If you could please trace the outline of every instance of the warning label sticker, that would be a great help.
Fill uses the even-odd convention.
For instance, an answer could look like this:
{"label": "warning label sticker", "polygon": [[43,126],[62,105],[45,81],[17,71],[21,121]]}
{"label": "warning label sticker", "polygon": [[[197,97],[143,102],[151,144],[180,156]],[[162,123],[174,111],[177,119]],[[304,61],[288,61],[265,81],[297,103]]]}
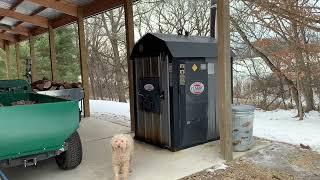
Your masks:
{"label": "warning label sticker", "polygon": [[192,67],[192,69],[194,72],[197,71],[198,68],[196,64],[195,63]]}
{"label": "warning label sticker", "polygon": [[190,89],[190,91],[192,94],[199,95],[203,93],[205,89],[204,84],[200,82],[193,82],[195,83],[191,84]]}

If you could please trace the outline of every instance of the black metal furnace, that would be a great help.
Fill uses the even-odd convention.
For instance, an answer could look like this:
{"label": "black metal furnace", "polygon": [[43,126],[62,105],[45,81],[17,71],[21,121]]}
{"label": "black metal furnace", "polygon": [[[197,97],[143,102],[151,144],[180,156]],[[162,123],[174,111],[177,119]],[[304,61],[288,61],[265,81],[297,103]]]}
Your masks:
{"label": "black metal furnace", "polygon": [[176,151],[214,140],[219,139],[219,126],[217,118],[216,96],[217,46],[216,40],[210,37],[201,37],[178,35],[154,34],[148,33],[137,42],[133,49],[131,57],[134,61],[134,72],[136,107],[136,117],[135,138],[139,140]]}

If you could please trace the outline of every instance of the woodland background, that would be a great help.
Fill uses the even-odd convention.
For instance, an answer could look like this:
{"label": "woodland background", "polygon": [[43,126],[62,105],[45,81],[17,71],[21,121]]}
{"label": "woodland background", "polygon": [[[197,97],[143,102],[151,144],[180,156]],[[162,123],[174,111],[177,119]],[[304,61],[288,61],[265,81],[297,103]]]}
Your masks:
{"label": "woodland background", "polygon": [[[233,67],[234,103],[240,103],[253,104],[263,109],[268,110],[279,108],[287,109],[292,108],[298,109],[300,117],[306,112],[320,109],[320,80],[320,4],[319,0],[231,0],[231,46],[236,55]],[[85,21],[86,39],[89,50],[90,84],[91,98],[125,102],[128,98],[128,89],[126,55],[125,38],[124,9],[120,7],[90,18]],[[207,0],[141,0],[135,3],[134,8],[135,38],[137,40],[147,32],[155,32],[176,34],[179,28],[188,31],[191,35],[210,36],[210,12],[211,2]],[[78,42],[75,23],[55,30],[56,34],[56,41],[58,68],[58,79],[73,82],[79,81],[80,72]],[[36,37],[35,43],[37,66],[37,79],[50,78],[49,44],[48,33]],[[25,59],[29,57],[29,51],[28,42],[23,42],[20,47],[22,71],[25,67]],[[15,51],[14,46],[11,47],[10,78],[16,78]],[[4,60],[5,53],[0,50],[0,67],[5,67]],[[5,78],[4,68],[0,68],[0,79]]]}

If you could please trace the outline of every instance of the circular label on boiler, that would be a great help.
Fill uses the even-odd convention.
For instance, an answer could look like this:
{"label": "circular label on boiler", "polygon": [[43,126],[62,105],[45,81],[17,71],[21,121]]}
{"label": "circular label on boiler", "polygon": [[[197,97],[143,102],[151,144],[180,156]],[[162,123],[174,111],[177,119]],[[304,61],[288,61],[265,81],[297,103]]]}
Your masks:
{"label": "circular label on boiler", "polygon": [[199,82],[193,82],[195,83],[191,84],[190,89],[190,91],[192,94],[199,95],[203,93],[205,88],[203,83]]}
{"label": "circular label on boiler", "polygon": [[153,91],[154,90],[154,86],[151,84],[145,84],[144,87],[145,90],[148,91]]}

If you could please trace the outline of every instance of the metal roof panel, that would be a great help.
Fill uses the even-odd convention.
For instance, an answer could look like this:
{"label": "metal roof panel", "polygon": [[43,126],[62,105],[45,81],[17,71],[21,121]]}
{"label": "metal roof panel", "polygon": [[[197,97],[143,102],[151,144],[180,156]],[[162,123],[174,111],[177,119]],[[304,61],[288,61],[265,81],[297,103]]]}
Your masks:
{"label": "metal roof panel", "polygon": [[24,1],[16,8],[16,12],[18,12],[24,14],[29,15],[34,11],[39,8],[40,8],[40,6],[34,3],[28,1]]}
{"label": "metal roof panel", "polygon": [[17,1],[15,0],[0,0],[0,8],[9,9],[10,9],[12,5]]}
{"label": "metal roof panel", "polygon": [[38,12],[38,15],[49,19],[50,20],[57,18],[63,15],[63,13],[54,9],[49,8],[45,9],[46,10],[40,12],[39,14]]}
{"label": "metal roof panel", "polygon": [[4,17],[0,22],[1,23],[11,26],[15,25],[18,21],[18,20],[8,17]]}

